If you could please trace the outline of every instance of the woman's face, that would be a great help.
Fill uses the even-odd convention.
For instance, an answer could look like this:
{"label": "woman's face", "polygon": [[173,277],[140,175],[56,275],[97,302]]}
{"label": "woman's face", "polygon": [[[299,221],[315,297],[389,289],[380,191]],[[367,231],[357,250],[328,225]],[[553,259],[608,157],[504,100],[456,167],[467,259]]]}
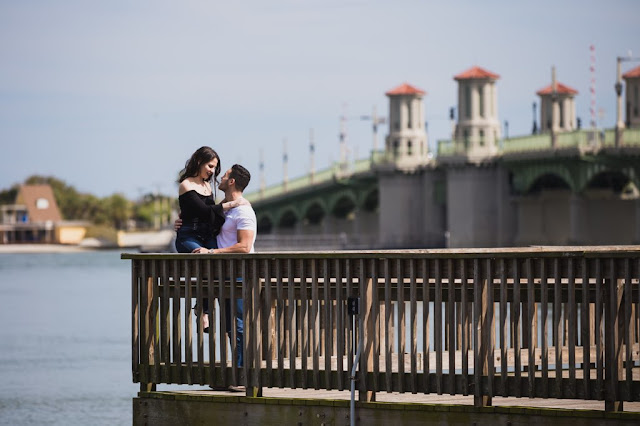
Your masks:
{"label": "woman's face", "polygon": [[218,158],[214,158],[208,162],[202,164],[200,168],[199,175],[202,179],[206,181],[210,180],[215,173],[216,168],[218,164]]}

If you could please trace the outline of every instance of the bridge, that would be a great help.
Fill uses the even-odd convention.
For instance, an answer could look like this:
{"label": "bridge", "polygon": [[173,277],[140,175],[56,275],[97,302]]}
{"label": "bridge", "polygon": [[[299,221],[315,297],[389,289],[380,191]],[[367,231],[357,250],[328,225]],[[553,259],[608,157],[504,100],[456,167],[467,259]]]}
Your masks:
{"label": "bridge", "polygon": [[248,195],[257,213],[260,249],[334,249],[468,247],[487,247],[556,244],[639,244],[640,239],[640,128],[596,131],[589,129],[502,139],[490,156],[470,156],[469,145],[461,140],[438,141],[436,156],[410,170],[399,167],[396,161],[397,152],[391,150],[372,152],[369,158],[350,164],[336,164],[325,170],[276,185]]}

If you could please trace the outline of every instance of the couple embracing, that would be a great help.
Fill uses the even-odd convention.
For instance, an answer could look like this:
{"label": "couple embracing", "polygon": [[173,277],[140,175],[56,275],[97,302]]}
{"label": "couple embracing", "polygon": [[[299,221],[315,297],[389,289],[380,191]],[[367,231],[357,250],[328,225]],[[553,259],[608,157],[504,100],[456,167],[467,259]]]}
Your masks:
{"label": "couple embracing", "polygon": [[[206,146],[198,149],[186,163],[179,176],[179,192],[180,218],[175,223],[177,234],[175,245],[178,252],[183,253],[253,253],[257,230],[256,215],[251,205],[242,195],[250,180],[250,174],[242,165],[235,164],[224,173],[218,184],[218,189],[224,192],[225,197],[221,203],[216,204],[211,182],[217,183],[217,178],[221,172],[220,159],[217,153],[211,148]],[[242,299],[236,299],[236,310],[237,366],[243,366],[243,312]],[[209,326],[209,311],[208,300],[204,298],[202,325],[206,333]],[[231,311],[227,298],[227,314]],[[230,327],[230,318],[228,317],[226,326]]]}

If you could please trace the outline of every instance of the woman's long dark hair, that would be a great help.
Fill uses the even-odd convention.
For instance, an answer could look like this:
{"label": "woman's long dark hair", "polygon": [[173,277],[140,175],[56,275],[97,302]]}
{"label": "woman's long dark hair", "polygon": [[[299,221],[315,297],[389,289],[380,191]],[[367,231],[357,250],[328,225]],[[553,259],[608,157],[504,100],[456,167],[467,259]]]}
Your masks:
{"label": "woman's long dark hair", "polygon": [[[218,162],[212,177],[215,182],[217,182],[217,178],[221,170],[221,162],[219,157],[215,150],[207,146],[203,146],[194,152],[190,158],[186,163],[184,169],[180,172],[178,182],[182,182],[189,177],[194,177],[198,175],[201,165],[211,161],[215,158]],[[208,180],[210,183],[211,179]]]}

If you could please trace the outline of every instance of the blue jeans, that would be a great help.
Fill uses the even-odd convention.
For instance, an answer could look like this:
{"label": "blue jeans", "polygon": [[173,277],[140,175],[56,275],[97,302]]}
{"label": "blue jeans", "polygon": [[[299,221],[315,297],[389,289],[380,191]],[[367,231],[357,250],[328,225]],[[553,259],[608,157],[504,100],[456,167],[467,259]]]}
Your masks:
{"label": "blue jeans", "polygon": [[[236,316],[235,320],[236,324],[236,334],[237,356],[237,366],[242,368],[243,364],[243,301],[240,297],[240,299],[236,299]],[[226,300],[225,298],[226,320],[226,330],[230,337],[231,335],[231,301],[228,297]]]}
{"label": "blue jeans", "polygon": [[195,249],[202,247],[210,249],[218,248],[216,237],[213,233],[211,228],[208,224],[196,223],[188,223],[182,225],[178,231],[175,243],[176,248],[179,253],[190,253]]}
{"label": "blue jeans", "polygon": [[[210,249],[218,248],[216,237],[208,224],[196,223],[186,223],[181,226],[177,233],[175,244],[176,248],[179,253],[190,253],[195,249],[202,247]],[[203,312],[207,314],[209,313],[209,309],[208,299],[204,298],[203,301]]]}

